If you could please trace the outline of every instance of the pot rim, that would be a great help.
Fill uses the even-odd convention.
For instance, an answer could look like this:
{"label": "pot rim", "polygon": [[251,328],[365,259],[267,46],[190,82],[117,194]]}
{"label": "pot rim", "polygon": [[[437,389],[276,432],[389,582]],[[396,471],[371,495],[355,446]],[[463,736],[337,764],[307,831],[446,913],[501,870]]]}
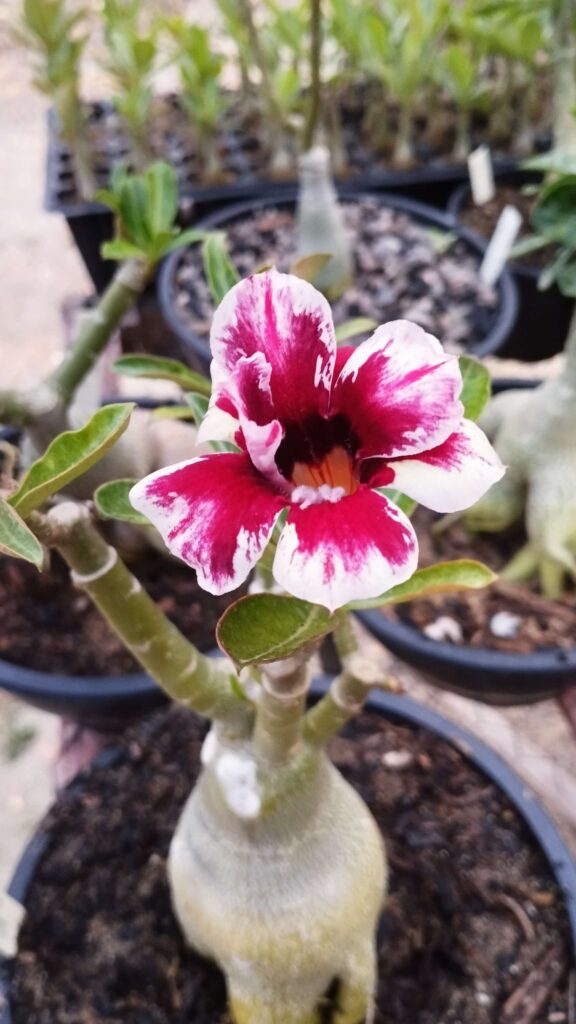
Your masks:
{"label": "pot rim", "polygon": [[[376,200],[379,204],[406,212],[416,220],[427,222],[446,231],[457,231],[460,237],[479,255],[483,255],[487,247],[485,241],[465,227],[457,223],[455,219],[445,212],[423,203],[397,194],[384,192],[379,194],[357,188],[343,186],[337,189],[339,198],[343,200],[366,199]],[[207,367],[210,361],[210,351],[208,343],[191,330],[176,308],[172,298],[172,284],[180,262],[188,247],[184,247],[169,254],[160,265],[157,281],[159,303],[162,313],[173,333],[177,336],[186,352],[190,351]],[[517,286],[510,272],[506,267],[497,283],[499,305],[493,325],[482,341],[470,348],[469,353],[476,356],[484,356],[498,351],[506,340],[517,318],[518,300]],[[197,221],[195,226],[199,229],[213,229],[269,206],[294,206],[299,190],[293,186],[271,195],[228,205]]]}
{"label": "pot rim", "polygon": [[[375,710],[382,715],[401,720],[405,719],[412,725],[425,728],[452,744],[495,783],[506,795],[541,847],[561,891],[570,925],[572,943],[576,951],[576,863],[557,826],[530,788],[502,758],[471,732],[454,721],[406,696],[386,693],[371,693],[366,703],[366,710]],[[11,897],[24,905],[30,882],[49,841],[41,826],[25,848],[7,890]],[[10,972],[8,960],[7,969],[0,976],[0,997],[4,996],[5,1004],[3,1010],[0,1005],[0,1024],[13,1024],[9,1003]],[[96,767],[112,766],[121,755],[119,748],[109,747],[101,752],[91,764]],[[324,675],[314,678],[309,696],[314,703],[325,694],[333,677]],[[71,788],[79,788],[84,780],[82,775],[71,784]]]}

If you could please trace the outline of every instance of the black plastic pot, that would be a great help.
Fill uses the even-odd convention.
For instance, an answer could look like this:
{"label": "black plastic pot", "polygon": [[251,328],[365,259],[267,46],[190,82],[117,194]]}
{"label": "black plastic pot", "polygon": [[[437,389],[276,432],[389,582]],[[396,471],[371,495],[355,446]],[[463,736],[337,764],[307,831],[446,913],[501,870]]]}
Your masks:
{"label": "black plastic pot", "polygon": [[53,673],[45,673],[17,666],[0,659],[0,688],[21,700],[38,708],[73,720],[84,726],[98,730],[111,731],[125,727],[129,721],[159,706],[167,700],[164,693],[147,674],[140,672],[124,676],[69,676]]}
{"label": "black plastic pot", "polygon": [[[576,863],[554,823],[526,785],[502,759],[473,734],[434,711],[404,696],[377,693],[370,697],[366,707],[391,719],[426,729],[451,743],[501,789],[523,819],[543,851],[558,885],[564,896],[576,957]],[[13,876],[8,891],[11,897],[24,906],[31,882],[47,847],[50,838],[41,827],[25,850]],[[10,1001],[11,970],[9,961],[0,966],[0,1024],[12,1024]],[[121,753],[114,748],[107,748],[98,755],[94,764],[104,768],[118,760]],[[330,677],[322,677],[314,682],[312,689],[312,700],[317,700],[325,691],[330,682]],[[76,788],[83,786],[81,777],[71,785]]]}
{"label": "black plastic pot", "polygon": [[[538,280],[541,272],[540,268],[511,261],[508,267],[517,285],[519,294],[519,308],[517,320],[499,354],[502,358],[511,358],[531,362],[551,357],[562,351],[567,336],[569,324],[574,308],[574,301],[561,294],[556,285],[542,291],[538,287]],[[448,202],[447,211],[459,226],[461,225],[461,212],[468,205],[471,194],[469,183],[464,182],[455,189]],[[496,183],[521,187],[539,180],[540,176],[533,172],[517,170],[496,174]]]}
{"label": "black plastic pot", "polygon": [[[161,266],[158,278],[158,292],[161,309],[172,331],[180,340],[184,351],[205,373],[209,373],[210,353],[207,340],[193,333],[173,302],[174,281],[185,250],[179,250],[168,255]],[[499,311],[491,330],[479,344],[469,347],[470,354],[482,356],[500,351],[513,327],[517,314],[518,300],[516,287],[509,273],[504,271],[498,283]],[[206,230],[225,229],[231,223],[248,217],[267,206],[295,208],[297,190],[293,187],[290,192],[277,193],[273,196],[238,204],[224,208],[198,222],[198,227]],[[376,197],[382,204],[410,215],[416,220],[445,231],[454,231],[454,221],[450,216],[424,204],[397,195],[387,194]],[[483,253],[486,245],[467,229],[458,227],[458,233],[480,257]],[[342,200],[352,200],[367,196],[367,193],[345,189],[340,192]]]}
{"label": "black plastic pot", "polygon": [[[400,659],[431,677],[445,688],[483,702],[501,706],[527,704],[558,697],[564,687],[576,683],[576,645],[570,650],[554,649],[526,654],[508,653],[432,640],[410,623],[390,619],[376,609],[356,613],[363,624],[388,649]],[[493,384],[494,394],[511,389],[531,389],[540,382],[523,379],[500,379]]]}
{"label": "black plastic pot", "polygon": [[[69,151],[59,140],[56,114],[52,109],[48,116],[48,142],[46,172],[45,205],[47,210],[60,213],[64,216],[90,276],[99,293],[106,287],[114,273],[115,263],[101,259],[101,244],[113,237],[113,215],[106,207],[96,202],[77,201]],[[377,169],[351,173],[349,177],[338,180],[343,187],[350,185],[362,191],[385,192],[392,191],[410,198],[443,208],[456,185],[467,180],[466,165],[428,159],[425,166],[405,171],[378,169],[378,159],[367,154],[366,165]],[[183,183],[181,193],[187,207],[192,208],[194,219],[205,217],[225,206],[249,199],[261,199],[284,192],[291,193],[295,182],[274,182],[251,173],[240,174],[234,184],[196,185],[186,179],[184,167],[175,166]],[[111,107],[107,101],[92,104],[92,112],[95,116]],[[501,159],[495,165],[504,171],[515,165],[512,159]]]}

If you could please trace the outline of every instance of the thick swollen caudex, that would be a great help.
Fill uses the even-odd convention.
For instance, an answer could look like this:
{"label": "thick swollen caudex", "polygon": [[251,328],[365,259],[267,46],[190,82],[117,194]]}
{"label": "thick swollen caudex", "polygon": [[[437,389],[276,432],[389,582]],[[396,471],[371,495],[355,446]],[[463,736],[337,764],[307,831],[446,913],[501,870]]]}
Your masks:
{"label": "thick swollen caudex", "polygon": [[319,1005],[334,979],[339,981],[337,1024],[361,1024],[370,1016],[375,984],[374,934],[385,891],[386,869],[382,838],[367,807],[322,753],[302,744],[298,755],[281,768],[259,760],[251,743],[228,745],[212,738],[204,771],[184,810],[170,849],[169,872],[175,910],[189,943],[219,964],[227,979],[231,1012],[236,1024],[320,1024]]}
{"label": "thick swollen caudex", "polygon": [[471,529],[499,531],[524,516],[529,545],[510,564],[505,573],[509,578],[520,579],[539,572],[542,588],[551,598],[560,595],[566,574],[576,580],[576,397],[575,354],[569,344],[565,371],[558,378],[532,390],[512,390],[497,396],[490,405],[480,423],[490,437],[507,470],[506,474],[463,518]]}

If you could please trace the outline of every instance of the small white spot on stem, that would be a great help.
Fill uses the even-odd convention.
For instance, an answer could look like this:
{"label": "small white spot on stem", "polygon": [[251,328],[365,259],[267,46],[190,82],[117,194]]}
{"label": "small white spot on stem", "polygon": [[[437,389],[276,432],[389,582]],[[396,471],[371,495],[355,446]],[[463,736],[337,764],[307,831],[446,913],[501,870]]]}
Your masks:
{"label": "small white spot on stem", "polygon": [[215,772],[221,787],[224,798],[229,808],[240,818],[252,820],[258,817],[261,809],[261,792],[257,777],[257,767],[255,761],[246,754],[228,751],[220,756],[215,766]]}

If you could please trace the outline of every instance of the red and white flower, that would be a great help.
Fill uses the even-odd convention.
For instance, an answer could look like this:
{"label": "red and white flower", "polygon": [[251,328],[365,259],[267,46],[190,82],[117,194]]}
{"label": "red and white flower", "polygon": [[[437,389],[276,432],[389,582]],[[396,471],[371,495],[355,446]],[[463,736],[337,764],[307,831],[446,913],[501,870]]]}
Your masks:
{"label": "red and white flower", "polygon": [[504,473],[500,461],[478,426],[464,419],[459,397],[462,382],[457,359],[444,354],[439,341],[408,321],[394,321],[381,326],[358,349],[337,349],[330,306],[324,297],[305,281],[273,270],[244,279],[229,292],[215,312],[211,335],[213,395],[200,434],[200,440],[233,440],[240,451],[208,454],[153,473],[132,488],[131,503],[154,523],[171,551],[196,569],[200,585],[217,595],[239,587],[260,558],[282,513],[287,510],[275,551],[273,569],[275,581],[290,594],[334,609],[351,601],[375,597],[411,576],[417,565],[417,540],[409,518],[378,489],[391,486],[438,512],[458,511],[471,505]]}

